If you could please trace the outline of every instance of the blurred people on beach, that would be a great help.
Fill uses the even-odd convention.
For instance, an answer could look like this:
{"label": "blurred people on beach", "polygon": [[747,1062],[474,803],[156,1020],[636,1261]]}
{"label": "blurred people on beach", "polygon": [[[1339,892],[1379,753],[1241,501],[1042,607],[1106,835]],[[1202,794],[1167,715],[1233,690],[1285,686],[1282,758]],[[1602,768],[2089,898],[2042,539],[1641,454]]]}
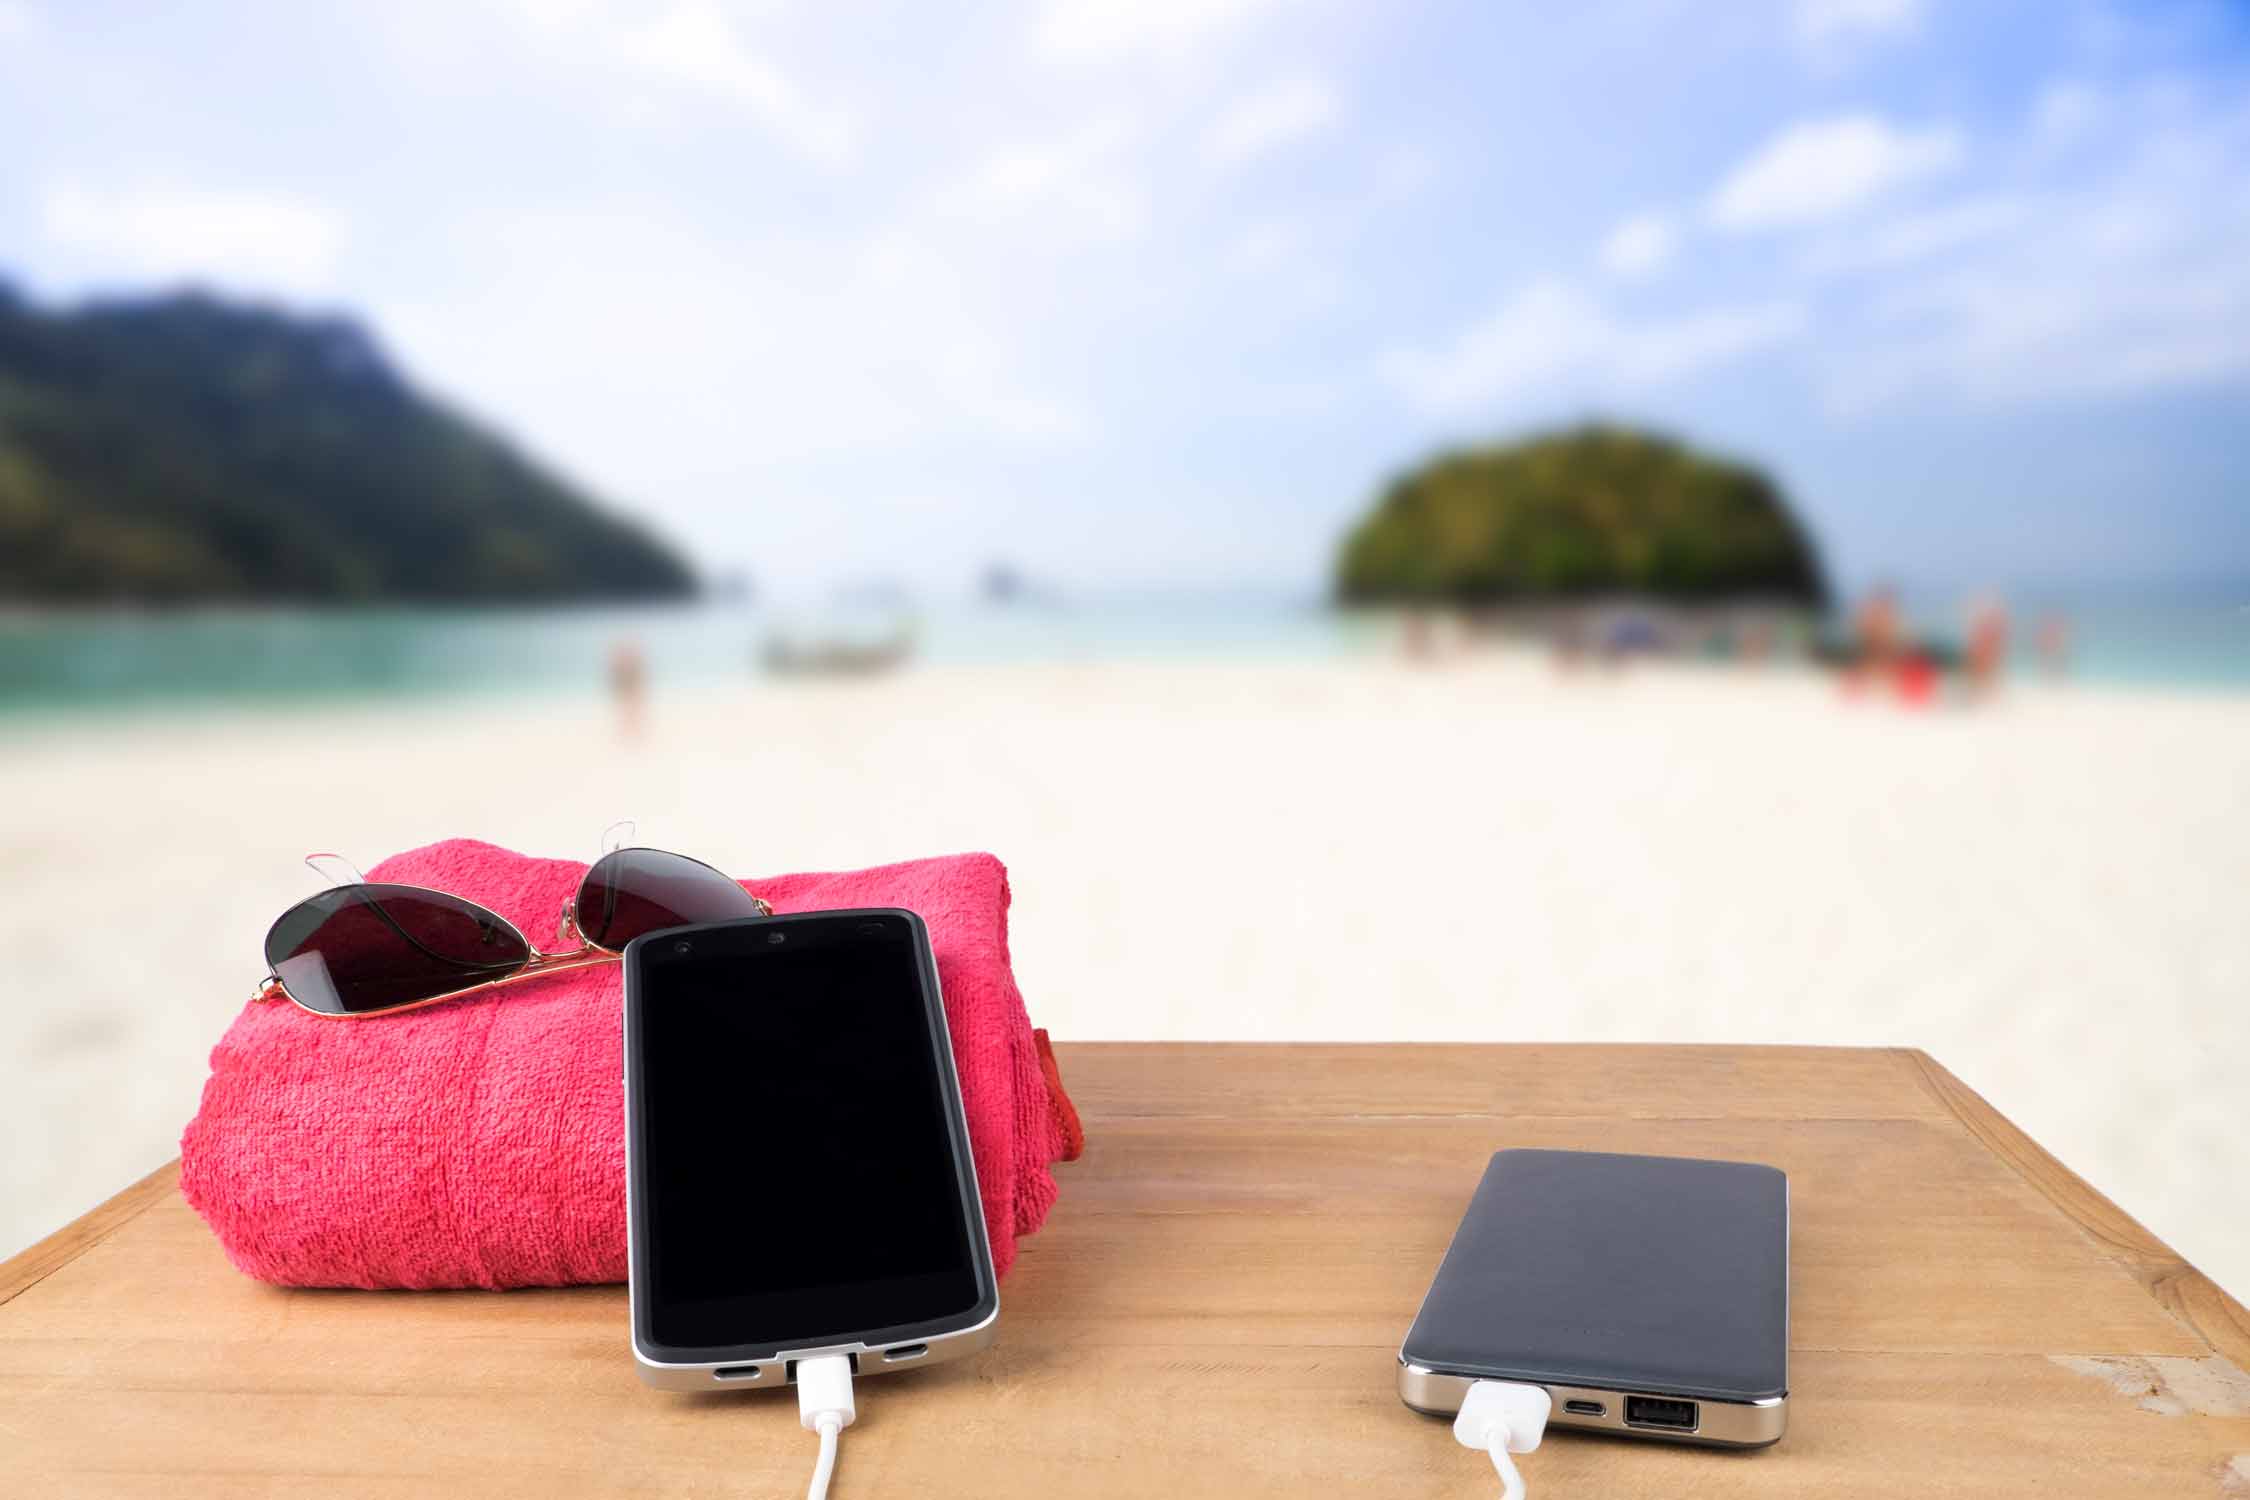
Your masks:
{"label": "blurred people on beach", "polygon": [[1402,655],[1409,661],[1423,663],[1431,662],[1436,654],[1435,625],[1432,612],[1421,609],[1413,609],[1406,612],[1401,624],[1400,642]]}
{"label": "blurred people on beach", "polygon": [[2059,679],[2068,675],[2072,645],[2072,629],[2068,617],[2059,610],[2051,610],[2041,617],[2033,632],[2034,648],[2041,667],[2049,677]]}
{"label": "blurred people on beach", "polygon": [[1971,602],[1965,624],[1963,666],[1965,686],[1972,698],[1986,698],[1997,692],[2005,666],[2009,640],[2009,617],[2005,604],[1996,593],[1984,593]]}
{"label": "blurred people on beach", "polygon": [[1935,702],[1941,685],[1939,665],[1931,653],[1909,635],[1897,589],[1886,582],[1871,589],[1854,615],[1852,636],[1844,654],[1843,688],[1848,697],[1866,693],[1892,696],[1909,707],[1926,707]]}
{"label": "blurred people on beach", "polygon": [[644,731],[647,670],[645,654],[637,641],[628,637],[619,639],[612,647],[608,663],[608,682],[616,714],[619,733],[623,740],[639,739]]}
{"label": "blurred people on beach", "polygon": [[1581,612],[1573,609],[1561,612],[1552,626],[1551,633],[1554,658],[1557,668],[1566,672],[1574,670],[1583,662],[1587,654],[1588,624]]}
{"label": "blurred people on beach", "polygon": [[1864,670],[1879,675],[1895,663],[1904,645],[1903,622],[1896,590],[1887,583],[1875,587],[1862,603],[1855,618],[1855,631],[1858,649],[1857,663]]}

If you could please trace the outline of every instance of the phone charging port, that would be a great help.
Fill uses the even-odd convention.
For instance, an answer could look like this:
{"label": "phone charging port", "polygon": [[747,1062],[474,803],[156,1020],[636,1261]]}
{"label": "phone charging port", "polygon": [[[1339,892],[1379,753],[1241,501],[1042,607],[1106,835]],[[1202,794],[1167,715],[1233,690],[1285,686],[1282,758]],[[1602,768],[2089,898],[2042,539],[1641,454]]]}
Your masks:
{"label": "phone charging port", "polygon": [[895,1362],[916,1359],[926,1355],[928,1351],[928,1344],[913,1344],[892,1347],[884,1352],[885,1362]]}
{"label": "phone charging port", "polygon": [[1606,1416],[1606,1406],[1603,1402],[1581,1399],[1568,1399],[1562,1404],[1566,1414],[1594,1417]]}
{"label": "phone charging port", "polygon": [[1691,1401],[1644,1396],[1628,1396],[1625,1401],[1625,1422],[1630,1426],[1691,1432],[1698,1427],[1698,1405]]}
{"label": "phone charging port", "polygon": [[761,1367],[754,1365],[743,1366],[720,1367],[713,1370],[713,1376],[716,1380],[729,1381],[758,1380],[762,1373]]}

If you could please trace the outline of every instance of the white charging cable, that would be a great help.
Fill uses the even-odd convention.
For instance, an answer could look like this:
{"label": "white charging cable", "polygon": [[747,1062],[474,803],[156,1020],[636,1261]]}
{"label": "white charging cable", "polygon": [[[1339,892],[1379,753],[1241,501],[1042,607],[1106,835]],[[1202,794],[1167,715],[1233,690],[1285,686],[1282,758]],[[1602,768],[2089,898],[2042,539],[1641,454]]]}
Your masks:
{"label": "white charging cable", "polygon": [[1470,1385],[1454,1425],[1454,1436],[1462,1445],[1488,1452],[1503,1484],[1503,1500],[1523,1500],[1526,1488],[1509,1454],[1529,1453],[1539,1448],[1553,1405],[1548,1391],[1537,1385],[1484,1379]]}
{"label": "white charging cable", "polygon": [[848,1355],[829,1355],[799,1360],[795,1375],[802,1427],[819,1434],[819,1452],[806,1500],[825,1500],[837,1461],[840,1431],[856,1420],[852,1365]]}

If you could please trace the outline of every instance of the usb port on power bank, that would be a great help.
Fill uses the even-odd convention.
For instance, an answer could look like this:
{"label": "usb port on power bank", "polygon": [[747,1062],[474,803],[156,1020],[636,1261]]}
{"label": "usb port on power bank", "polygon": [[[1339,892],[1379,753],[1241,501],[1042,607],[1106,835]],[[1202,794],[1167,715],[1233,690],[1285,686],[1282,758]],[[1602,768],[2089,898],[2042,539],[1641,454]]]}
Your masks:
{"label": "usb port on power bank", "polygon": [[1698,1425],[1698,1406],[1691,1401],[1645,1396],[1629,1396],[1625,1398],[1624,1417],[1626,1425],[1680,1431],[1694,1431]]}
{"label": "usb port on power bank", "polygon": [[1606,1415],[1606,1406],[1603,1402],[1581,1399],[1568,1399],[1563,1404],[1563,1409],[1567,1414],[1583,1416],[1598,1417]]}

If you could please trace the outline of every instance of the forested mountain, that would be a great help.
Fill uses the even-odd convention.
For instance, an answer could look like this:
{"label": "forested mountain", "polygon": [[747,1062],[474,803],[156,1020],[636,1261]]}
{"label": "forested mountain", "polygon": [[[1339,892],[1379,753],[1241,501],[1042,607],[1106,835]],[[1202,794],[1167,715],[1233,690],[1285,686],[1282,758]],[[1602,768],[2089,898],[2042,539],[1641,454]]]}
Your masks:
{"label": "forested mountain", "polygon": [[1755,467],[1695,452],[1670,438],[1618,426],[1594,424],[1507,444],[1442,454],[1393,482],[1345,542],[1338,561],[1337,588],[1345,600],[1481,604],[1623,594],[1685,601],[1748,598],[1822,605],[1827,591],[1816,550],[1776,484]]}
{"label": "forested mountain", "polygon": [[0,286],[0,602],[547,602],[680,596],[695,587],[687,565],[645,531],[610,515],[501,439],[411,390],[364,329],[343,317],[305,318],[192,293],[45,311]]}

